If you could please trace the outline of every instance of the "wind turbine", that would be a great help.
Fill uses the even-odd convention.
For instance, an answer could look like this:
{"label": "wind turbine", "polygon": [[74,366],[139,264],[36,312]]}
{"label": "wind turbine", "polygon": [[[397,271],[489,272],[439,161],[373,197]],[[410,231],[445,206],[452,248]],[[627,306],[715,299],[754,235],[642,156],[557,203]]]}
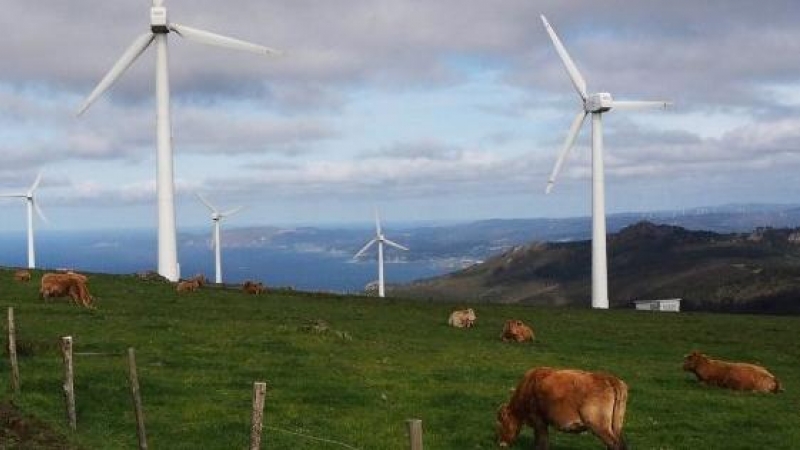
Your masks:
{"label": "wind turbine", "polygon": [[197,196],[208,208],[211,212],[211,219],[213,224],[212,241],[212,245],[215,251],[215,282],[218,284],[222,283],[221,258],[220,225],[220,221],[224,218],[228,217],[240,211],[242,208],[241,206],[225,212],[219,212],[208,200],[198,193]]}
{"label": "wind turbine", "polygon": [[386,238],[382,232],[379,216],[377,210],[375,212],[376,236],[365,245],[359,252],[355,254],[353,258],[356,259],[366,252],[373,244],[378,243],[378,279],[379,297],[385,297],[384,272],[384,268],[383,247],[384,243],[393,247],[403,250],[408,251],[409,249]]}
{"label": "wind turbine", "polygon": [[547,31],[582,102],[582,110],[578,112],[570,128],[547,184],[546,193],[550,193],[556,178],[574,142],[587,115],[591,114],[592,125],[592,308],[605,309],[609,307],[607,280],[606,231],[604,179],[602,115],[613,109],[630,110],[656,108],[664,109],[671,103],[663,101],[623,101],[613,100],[611,94],[605,92],[589,94],[584,79],[546,18],[543,14],[541,18]]}
{"label": "wind turbine", "polygon": [[26,200],[27,208],[27,236],[28,258],[28,267],[32,269],[36,267],[35,258],[34,238],[33,217],[34,209],[37,214],[43,221],[47,222],[47,219],[36,201],[35,202],[34,193],[40,184],[42,177],[42,173],[40,172],[27,192],[16,194],[0,194],[0,197],[19,198],[23,198]]}
{"label": "wind turbine", "polygon": [[184,38],[205,44],[266,55],[277,55],[278,51],[258,45],[182,25],[168,21],[166,9],[163,5],[163,0],[153,0],[150,12],[150,30],[136,38],[102,79],[77,111],[78,117],[101,95],[113,85],[120,77],[151,44],[155,41],[156,53],[156,86],[157,171],[158,235],[158,273],[172,281],[177,281],[179,274],[177,260],[177,253],[174,196],[174,182],[170,116],[170,105],[167,36],[170,31]]}

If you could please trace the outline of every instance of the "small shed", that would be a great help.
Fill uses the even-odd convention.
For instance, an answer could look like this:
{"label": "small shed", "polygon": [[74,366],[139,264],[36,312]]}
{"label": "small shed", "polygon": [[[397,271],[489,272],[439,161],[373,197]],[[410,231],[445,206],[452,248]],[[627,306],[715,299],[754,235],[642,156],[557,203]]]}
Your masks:
{"label": "small shed", "polygon": [[636,310],[662,311],[669,312],[679,312],[681,299],[679,298],[675,298],[673,299],[642,300],[634,301]]}

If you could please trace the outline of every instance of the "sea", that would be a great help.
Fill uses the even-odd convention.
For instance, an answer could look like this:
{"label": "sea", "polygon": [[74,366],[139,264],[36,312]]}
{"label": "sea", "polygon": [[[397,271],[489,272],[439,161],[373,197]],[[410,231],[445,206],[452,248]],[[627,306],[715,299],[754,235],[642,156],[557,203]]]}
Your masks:
{"label": "sea", "polygon": [[[320,252],[301,252],[282,249],[237,247],[231,248],[222,247],[223,282],[228,283],[240,283],[246,280],[260,281],[271,287],[291,287],[299,290],[342,293],[362,292],[367,284],[377,279],[377,262],[374,258],[354,261],[350,256]],[[73,269],[79,271],[116,274],[130,274],[155,270],[157,265],[156,230],[54,231],[44,231],[36,233],[36,268],[51,269]],[[451,270],[432,261],[385,261],[386,284],[401,283],[441,275]],[[214,280],[214,255],[211,247],[200,245],[179,245],[178,253],[181,275],[186,278],[201,273]],[[6,232],[0,234],[0,266],[13,267],[27,267],[27,238],[25,233]]]}

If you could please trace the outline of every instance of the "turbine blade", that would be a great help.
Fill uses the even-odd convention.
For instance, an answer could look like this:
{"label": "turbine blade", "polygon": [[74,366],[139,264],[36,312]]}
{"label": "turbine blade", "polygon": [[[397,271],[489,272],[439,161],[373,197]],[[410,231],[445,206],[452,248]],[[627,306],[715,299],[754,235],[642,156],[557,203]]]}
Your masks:
{"label": "turbine blade", "polygon": [[384,238],[384,242],[389,245],[402,250],[408,251],[410,250],[406,247],[396,243],[388,239]]}
{"label": "turbine blade", "polygon": [[153,0],[153,5],[154,7],[158,7],[163,6],[164,0]]}
{"label": "turbine blade", "polygon": [[240,206],[233,209],[220,213],[221,218],[222,217],[228,217],[237,213],[243,209],[244,209],[244,206]]}
{"label": "turbine blade", "polygon": [[658,109],[666,109],[673,104],[672,102],[662,101],[620,101],[614,100],[613,102],[612,109],[629,110]]}
{"label": "turbine blade", "polygon": [[367,243],[362,249],[353,256],[353,259],[357,259],[359,257],[365,252],[374,244],[377,242],[377,239],[373,239]]}
{"label": "turbine blade", "polygon": [[250,52],[263,55],[282,55],[280,51],[267,47],[232,38],[179,24],[174,23],[170,23],[169,28],[184,38],[209,45]]}
{"label": "turbine blade", "polygon": [[213,213],[217,213],[217,211],[215,207],[201,194],[200,193],[196,193],[196,195],[201,202]]}
{"label": "turbine blade", "polygon": [[42,177],[42,172],[39,172],[34,182],[30,188],[28,192],[28,195],[32,195],[33,193],[38,187],[41,181]]}
{"label": "turbine blade", "polygon": [[5,198],[27,198],[27,194],[0,194],[0,197]]}
{"label": "turbine blade", "polygon": [[137,37],[98,84],[77,111],[76,115],[79,116],[101,95],[113,85],[117,80],[133,63],[147,48],[154,39],[154,34],[149,32]]}
{"label": "turbine blade", "polygon": [[556,179],[565,160],[574,144],[575,141],[580,131],[580,129],[588,113],[581,110],[576,116],[570,128],[561,150],[558,155],[555,165],[548,180],[546,190],[546,194],[549,194],[553,187]]}
{"label": "turbine blade", "polygon": [[575,88],[583,100],[587,100],[587,90],[586,83],[570,56],[544,15],[540,16],[548,33],[554,45]]}
{"label": "turbine blade", "polygon": [[45,215],[37,202],[32,199],[31,201],[37,214],[45,223],[49,223],[50,222],[48,218]]}
{"label": "turbine blade", "polygon": [[382,231],[381,228],[379,213],[377,207],[374,212],[375,217],[376,231],[376,235],[380,235]]}

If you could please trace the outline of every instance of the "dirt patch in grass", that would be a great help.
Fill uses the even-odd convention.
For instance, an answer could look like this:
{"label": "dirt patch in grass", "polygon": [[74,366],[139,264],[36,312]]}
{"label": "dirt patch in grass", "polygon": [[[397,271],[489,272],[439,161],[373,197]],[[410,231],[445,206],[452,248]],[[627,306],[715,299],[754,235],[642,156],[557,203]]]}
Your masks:
{"label": "dirt patch in grass", "polygon": [[41,449],[64,450],[79,450],[76,446],[70,444],[66,438],[44,422],[32,416],[25,415],[9,402],[0,402],[0,449],[11,449],[28,450]]}

